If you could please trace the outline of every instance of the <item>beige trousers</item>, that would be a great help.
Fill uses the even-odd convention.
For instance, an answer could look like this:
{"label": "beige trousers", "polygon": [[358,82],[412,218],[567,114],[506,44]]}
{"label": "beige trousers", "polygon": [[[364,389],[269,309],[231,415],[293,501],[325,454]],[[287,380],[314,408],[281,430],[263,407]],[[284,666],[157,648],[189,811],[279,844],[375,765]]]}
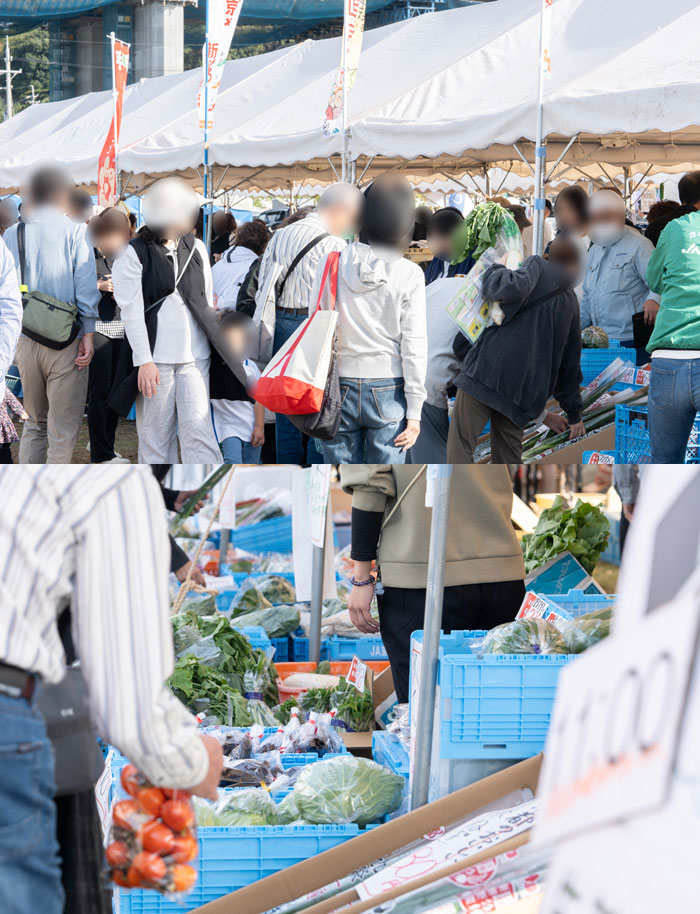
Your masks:
{"label": "beige trousers", "polygon": [[70,463],[81,428],[87,395],[88,369],[79,371],[75,363],[78,347],[77,340],[65,349],[55,350],[21,336],[16,347],[15,361],[21,377],[24,407],[29,416],[24,425],[19,451],[19,464]]}

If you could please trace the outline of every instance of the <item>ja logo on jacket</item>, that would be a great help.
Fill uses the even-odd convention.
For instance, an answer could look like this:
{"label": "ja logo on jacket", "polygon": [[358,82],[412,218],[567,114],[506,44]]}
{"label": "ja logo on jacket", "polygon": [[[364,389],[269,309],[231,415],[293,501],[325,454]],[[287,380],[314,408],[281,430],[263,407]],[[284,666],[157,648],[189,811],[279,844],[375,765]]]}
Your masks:
{"label": "ja logo on jacket", "polygon": [[695,254],[700,255],[700,248],[697,243],[693,242],[688,248],[682,250],[682,254]]}

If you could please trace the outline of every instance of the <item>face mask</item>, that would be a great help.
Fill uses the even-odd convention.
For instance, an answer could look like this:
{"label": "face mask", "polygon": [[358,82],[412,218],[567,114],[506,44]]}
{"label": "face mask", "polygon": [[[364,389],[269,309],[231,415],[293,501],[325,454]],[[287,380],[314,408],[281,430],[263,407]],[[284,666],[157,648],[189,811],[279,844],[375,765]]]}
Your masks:
{"label": "face mask", "polygon": [[600,223],[591,225],[589,232],[589,236],[593,242],[602,246],[610,246],[616,243],[622,236],[624,232],[624,226],[620,226],[615,223]]}

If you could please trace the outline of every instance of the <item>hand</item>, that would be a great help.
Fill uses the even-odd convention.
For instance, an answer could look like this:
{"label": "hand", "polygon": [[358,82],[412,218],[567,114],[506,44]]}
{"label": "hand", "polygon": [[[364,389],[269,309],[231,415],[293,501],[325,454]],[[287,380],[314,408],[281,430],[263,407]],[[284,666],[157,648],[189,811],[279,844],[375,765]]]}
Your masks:
{"label": "hand", "polygon": [[255,447],[259,447],[263,445],[265,440],[264,433],[264,426],[256,426],[253,431],[250,441],[251,446]]}
{"label": "hand", "polygon": [[99,291],[113,293],[114,291],[113,281],[111,275],[98,280],[97,283],[97,287]]}
{"label": "hand", "polygon": [[543,424],[550,429],[557,433],[564,433],[568,427],[568,421],[566,417],[560,414],[556,414],[551,412],[547,412],[543,421]]}
{"label": "hand", "polygon": [[623,514],[627,521],[631,523],[635,506],[634,502],[630,504],[623,504],[622,507]]}
{"label": "hand", "polygon": [[24,412],[20,413],[19,418],[22,421],[26,421],[29,419],[29,415],[26,411],[22,411]]}
{"label": "hand", "polygon": [[198,566],[194,565],[192,561],[189,561],[175,571],[175,575],[178,581],[182,583],[186,580],[190,568],[193,568],[190,578],[190,581],[195,584],[205,587],[206,583],[204,576]]}
{"label": "hand", "polygon": [[370,608],[374,592],[374,585],[366,585],[364,586],[352,586],[350,592],[347,605],[351,621],[356,628],[362,633],[373,634],[379,632],[379,625],[375,619],[370,615]]}
{"label": "hand", "polygon": [[[189,498],[195,494],[196,490],[183,490],[178,492],[177,496],[174,503],[174,509],[176,512],[180,512]],[[198,513],[204,507],[204,499],[200,499],[195,506],[192,512],[194,514]]]}
{"label": "hand", "polygon": [[579,421],[579,422],[571,425],[569,439],[572,440],[581,437],[586,433],[585,426],[583,421]]}
{"label": "hand", "polygon": [[207,752],[209,759],[209,767],[208,772],[204,780],[198,785],[190,790],[192,794],[212,800],[216,800],[218,796],[218,788],[223,768],[223,753],[221,745],[214,737],[207,735],[202,735],[201,738]]}
{"label": "hand", "polygon": [[652,299],[647,299],[644,304],[643,312],[644,314],[644,323],[651,325],[655,323],[658,312],[660,308],[660,304]]}
{"label": "hand", "polygon": [[160,379],[159,370],[154,362],[147,362],[138,367],[138,389],[141,394],[149,399],[155,396]]}
{"label": "hand", "polygon": [[404,452],[414,445],[420,431],[420,422],[417,420],[408,419],[405,430],[398,435],[394,440],[394,446],[399,447]]}
{"label": "hand", "polygon": [[78,370],[82,370],[88,367],[93,357],[94,352],[93,343],[93,333],[85,333],[78,343],[78,352],[75,361]]}

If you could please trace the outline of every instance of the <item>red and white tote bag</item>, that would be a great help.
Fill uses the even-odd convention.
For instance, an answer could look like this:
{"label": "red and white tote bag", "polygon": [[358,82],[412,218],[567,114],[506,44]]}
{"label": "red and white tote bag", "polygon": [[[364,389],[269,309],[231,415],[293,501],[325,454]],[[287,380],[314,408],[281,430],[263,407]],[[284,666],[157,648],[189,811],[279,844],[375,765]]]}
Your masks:
{"label": "red and white tote bag", "polygon": [[[273,358],[263,372],[252,396],[272,412],[288,415],[301,415],[318,412],[321,408],[326,383],[330,369],[334,338],[338,316],[335,310],[340,252],[331,252],[326,261],[316,309],[300,326]],[[325,293],[330,297],[330,309],[321,309],[321,303]]]}

